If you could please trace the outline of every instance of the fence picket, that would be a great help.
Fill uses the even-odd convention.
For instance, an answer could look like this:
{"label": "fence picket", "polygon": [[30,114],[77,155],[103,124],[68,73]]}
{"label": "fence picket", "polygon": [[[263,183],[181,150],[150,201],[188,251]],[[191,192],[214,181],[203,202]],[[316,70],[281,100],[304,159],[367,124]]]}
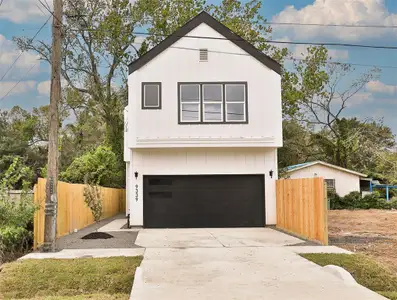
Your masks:
{"label": "fence picket", "polygon": [[[91,210],[87,206],[84,201],[84,189],[85,185],[81,184],[71,184],[63,182],[58,182],[58,193],[57,238],[71,233],[76,229],[78,230],[95,223]],[[34,250],[44,243],[44,217],[46,179],[39,178],[37,183],[34,188],[34,201],[39,207],[35,214],[34,221]],[[107,218],[125,212],[126,203],[125,189],[119,189],[105,188],[101,187],[102,202],[103,208],[103,214],[102,218]]]}
{"label": "fence picket", "polygon": [[324,186],[324,182],[323,178],[306,178],[304,179],[282,179],[277,181],[276,185],[277,223],[277,227],[288,232],[295,234],[304,238],[322,243],[324,245],[328,245],[327,201],[326,191]]}

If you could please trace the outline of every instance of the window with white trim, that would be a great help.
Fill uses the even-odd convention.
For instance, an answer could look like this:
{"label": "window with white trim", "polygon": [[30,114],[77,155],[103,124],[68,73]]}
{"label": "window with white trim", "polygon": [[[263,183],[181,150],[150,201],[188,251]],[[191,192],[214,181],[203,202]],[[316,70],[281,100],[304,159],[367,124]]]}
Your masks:
{"label": "window with white trim", "polygon": [[185,122],[200,122],[201,109],[200,100],[201,96],[200,89],[200,84],[184,84],[180,86],[180,113],[181,119]]}
{"label": "window with white trim", "polygon": [[213,83],[178,83],[179,93],[179,122],[182,123],[247,123],[248,119],[247,112],[247,85],[245,82],[241,83],[226,83],[217,82]]}
{"label": "window with white trim", "polygon": [[142,83],[142,109],[161,109],[161,83],[158,82],[154,83],[156,82],[150,83],[151,82],[147,83]]}
{"label": "window with white trim", "polygon": [[223,88],[222,84],[202,84],[203,96],[202,98],[203,102],[203,122],[223,122]]}
{"label": "window with white trim", "polygon": [[246,96],[245,85],[237,84],[226,84],[225,86],[226,118],[226,122],[244,122],[246,118]]}

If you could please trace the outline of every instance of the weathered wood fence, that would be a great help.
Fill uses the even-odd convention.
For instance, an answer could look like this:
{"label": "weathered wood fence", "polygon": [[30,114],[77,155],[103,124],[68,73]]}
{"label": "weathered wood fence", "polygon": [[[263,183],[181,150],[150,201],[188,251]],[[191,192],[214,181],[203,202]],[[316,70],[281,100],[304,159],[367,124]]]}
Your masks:
{"label": "weathered wood fence", "polygon": [[281,229],[306,239],[319,242],[324,245],[328,245],[328,239],[327,194],[323,178],[307,178],[303,179],[284,179],[278,180],[276,184],[277,196],[277,227]]}
{"label": "weathered wood fence", "polygon": [[[81,184],[71,184],[63,182],[58,182],[57,237],[66,235],[95,223],[92,213],[85,203],[84,198],[84,189],[85,185]],[[34,222],[34,249],[43,244],[44,240],[44,225],[45,215],[44,211],[45,203],[45,198],[46,180],[40,178],[34,188],[34,202],[39,205],[39,210],[35,213]],[[102,197],[103,214],[102,218],[106,218],[114,216],[120,213],[124,213],[126,208],[126,194],[124,189],[105,188],[101,187],[100,189]]]}

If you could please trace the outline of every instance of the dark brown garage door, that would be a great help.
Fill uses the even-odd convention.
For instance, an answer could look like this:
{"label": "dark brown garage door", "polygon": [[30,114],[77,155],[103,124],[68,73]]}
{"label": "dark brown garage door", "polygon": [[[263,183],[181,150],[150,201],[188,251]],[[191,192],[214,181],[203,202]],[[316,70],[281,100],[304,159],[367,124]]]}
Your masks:
{"label": "dark brown garage door", "polygon": [[188,176],[144,176],[144,227],[149,228],[182,228],[215,227],[263,227],[265,223],[264,194],[264,175],[224,175],[208,176],[204,175],[194,176]]}

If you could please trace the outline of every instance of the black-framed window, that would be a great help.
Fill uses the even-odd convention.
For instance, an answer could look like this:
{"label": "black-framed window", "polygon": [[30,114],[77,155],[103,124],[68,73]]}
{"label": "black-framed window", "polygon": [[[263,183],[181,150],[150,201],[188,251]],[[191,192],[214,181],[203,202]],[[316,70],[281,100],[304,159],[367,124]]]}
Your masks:
{"label": "black-framed window", "polygon": [[220,124],[224,123],[233,124],[237,124],[248,123],[247,82],[213,82],[191,83],[188,82],[184,83],[178,83],[179,124],[193,124],[197,123],[212,124]]}
{"label": "black-framed window", "polygon": [[335,179],[326,179],[324,180],[327,186],[327,189],[330,190],[335,190]]}
{"label": "black-framed window", "polygon": [[161,109],[161,83],[159,82],[146,82],[142,83],[142,109]]}

